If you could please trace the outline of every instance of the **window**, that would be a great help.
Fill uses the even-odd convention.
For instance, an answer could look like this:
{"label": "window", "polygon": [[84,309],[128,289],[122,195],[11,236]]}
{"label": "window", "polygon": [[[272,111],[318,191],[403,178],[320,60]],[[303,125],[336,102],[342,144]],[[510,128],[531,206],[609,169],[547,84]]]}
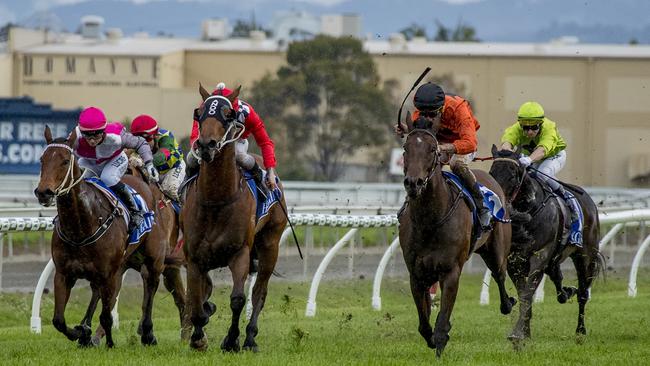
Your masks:
{"label": "window", "polygon": [[75,57],[66,57],[66,69],[68,73],[75,73],[76,65],[76,61]]}
{"label": "window", "polygon": [[116,60],[113,58],[111,58],[110,61],[111,66],[111,70],[112,74],[115,74],[116,72]]}
{"label": "window", "polygon": [[131,65],[132,73],[137,75],[138,71],[137,66],[137,59],[133,58],[132,60],[131,58]]}
{"label": "window", "polygon": [[47,74],[52,73],[53,69],[53,58],[51,57],[47,57],[45,61],[45,70]]}
{"label": "window", "polygon": [[33,72],[33,60],[31,56],[23,56],[23,75],[26,76],[31,76]]}
{"label": "window", "polygon": [[89,73],[95,74],[96,72],[95,61],[93,57],[91,57],[89,61]]}

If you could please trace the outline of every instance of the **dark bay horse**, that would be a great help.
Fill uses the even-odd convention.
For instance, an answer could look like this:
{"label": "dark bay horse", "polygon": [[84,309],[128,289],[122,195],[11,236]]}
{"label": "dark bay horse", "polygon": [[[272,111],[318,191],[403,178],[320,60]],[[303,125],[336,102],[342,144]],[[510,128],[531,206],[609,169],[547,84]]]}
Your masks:
{"label": "dark bay horse", "polygon": [[[404,164],[405,178],[404,183],[408,196],[408,202],[399,218],[399,233],[400,243],[410,277],[411,292],[419,315],[419,331],[429,347],[436,350],[436,356],[441,355],[448,341],[451,327],[450,318],[456,298],[462,267],[471,254],[472,213],[453,184],[446,181],[442,173],[442,167],[434,128],[419,121],[414,125],[409,113],[406,118],[408,134],[404,146]],[[509,314],[515,302],[514,298],[509,297],[505,289],[506,267],[511,239],[511,225],[497,222],[491,232],[483,234],[474,247],[486,263],[499,287],[501,305],[500,309],[503,314]],[[441,305],[433,332],[429,321],[431,310],[430,285],[439,281],[441,288]],[[474,170],[477,180],[493,191],[503,200],[504,196],[500,186],[486,172]]]}
{"label": "dark bay horse", "polygon": [[254,247],[259,259],[259,269],[252,296],[253,311],[246,329],[246,337],[243,347],[248,350],[257,351],[255,337],[258,332],[257,320],[266,299],[268,282],[277,261],[280,237],[288,221],[279,205],[286,207],[283,196],[272,208],[268,215],[255,224],[255,201],[235,160],[235,142],[239,135],[236,129],[243,128],[236,120],[236,114],[231,104],[239,94],[240,87],[227,97],[210,95],[201,85],[199,90],[204,102],[198,111],[200,130],[200,137],[197,143],[201,160],[199,177],[188,186],[185,201],[181,215],[181,228],[185,236],[185,248],[188,265],[188,298],[191,309],[191,318],[194,328],[190,343],[191,347],[200,350],[207,350],[207,339],[203,329],[216,309],[214,304],[208,301],[212,291],[212,283],[208,273],[211,269],[229,266],[233,280],[233,286],[230,298],[232,317],[228,332],[221,344],[221,350],[239,352],[239,320],[245,304],[244,286],[249,270],[250,254]]}
{"label": "dark bay horse", "polygon": [[[55,266],[54,286],[55,302],[53,325],[69,339],[77,342],[82,346],[93,346],[91,321],[99,299],[103,302],[100,318],[101,329],[98,333],[105,334],[107,347],[113,347],[111,311],[114,305],[121,286],[121,275],[125,270],[128,262],[134,264],[133,260],[139,261],[145,281],[141,327],[141,342],[146,345],[156,344],[151,316],[154,295],[157,289],[160,275],[164,271],[167,242],[163,240],[165,230],[162,225],[157,225],[137,244],[127,246],[127,226],[120,214],[106,196],[93,186],[82,179],[83,173],[76,162],[73,147],[77,137],[74,130],[67,139],[52,139],[50,127],[46,127],[44,134],[47,146],[41,158],[41,177],[35,194],[42,205],[50,206],[56,198],[57,208],[57,218],[56,229],[52,236],[51,246],[52,256]],[[91,300],[80,324],[72,328],[67,327],[64,314],[71,290],[78,279],[88,279],[92,292]],[[124,176],[123,181],[138,191],[150,207],[154,207],[154,196],[146,183],[140,179],[132,176]],[[174,286],[183,285],[179,278]]]}
{"label": "dark bay horse", "polygon": [[520,303],[520,313],[517,323],[508,338],[517,346],[519,342],[530,337],[530,321],[532,317],[532,305],[534,293],[545,273],[549,276],[556,288],[558,302],[564,303],[577,292],[575,287],[563,287],[560,265],[567,257],[571,257],[577,272],[578,282],[577,294],[579,305],[577,335],[586,335],[584,320],[586,303],[589,298],[589,289],[593,280],[603,267],[603,258],[598,249],[600,231],[597,207],[589,195],[579,187],[565,184],[565,188],[570,190],[577,198],[582,208],[584,218],[583,247],[579,248],[566,244],[567,238],[564,234],[565,222],[570,215],[563,205],[549,189],[531,176],[518,160],[520,156],[519,151],[498,150],[493,144],[492,154],[495,159],[489,172],[501,185],[507,196],[512,218],[513,239],[508,266],[508,272],[516,286]]}

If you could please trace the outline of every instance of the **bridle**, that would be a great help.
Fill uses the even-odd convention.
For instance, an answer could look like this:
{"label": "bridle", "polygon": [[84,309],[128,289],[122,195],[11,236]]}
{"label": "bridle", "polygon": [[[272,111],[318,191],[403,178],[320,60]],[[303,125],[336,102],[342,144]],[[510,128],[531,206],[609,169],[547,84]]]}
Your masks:
{"label": "bridle", "polygon": [[[201,128],[203,123],[207,118],[212,117],[221,122],[226,130],[224,134],[214,147],[206,146],[202,146],[198,140],[197,144],[201,149],[206,148],[210,150],[215,150],[218,154],[227,145],[236,141],[241,137],[245,130],[245,125],[236,118],[236,111],[234,117],[225,114],[224,111],[227,108],[233,111],[232,103],[226,97],[219,95],[207,97],[203,104],[203,111],[199,116],[198,109],[195,112],[195,118],[199,124],[199,131]],[[230,138],[228,137],[233,129],[234,128],[239,130]],[[201,161],[201,159],[192,149],[191,153]],[[220,102],[226,102],[220,106],[219,108]]]}
{"label": "bridle", "polygon": [[[440,153],[439,149],[436,149],[435,157],[431,165],[428,170],[429,170],[428,174],[424,181],[423,185],[423,189],[426,188],[429,181],[434,175],[436,166],[440,164]],[[408,137],[415,132],[423,132],[429,135],[436,141],[435,135],[430,131],[426,129],[414,129],[406,135],[405,144],[407,140],[408,142]]]}
{"label": "bridle", "polygon": [[73,173],[74,175],[74,167],[75,157],[74,150],[69,146],[65,144],[55,143],[46,146],[45,150],[52,148],[63,148],[69,151],[71,155],[70,162],[65,177],[61,183],[54,191],[55,196],[58,197],[67,194],[71,191],[73,187],[80,183],[83,179],[84,173],[82,172],[77,180],[74,180]]}
{"label": "bridle", "polygon": [[[523,182],[527,174],[527,169],[524,168],[523,171],[521,178],[518,183],[511,197],[508,198],[508,202],[512,203],[516,198],[523,184]],[[499,161],[503,161],[508,162],[514,164],[519,168],[520,164],[517,160],[510,158],[494,158],[493,161],[495,162]]]}

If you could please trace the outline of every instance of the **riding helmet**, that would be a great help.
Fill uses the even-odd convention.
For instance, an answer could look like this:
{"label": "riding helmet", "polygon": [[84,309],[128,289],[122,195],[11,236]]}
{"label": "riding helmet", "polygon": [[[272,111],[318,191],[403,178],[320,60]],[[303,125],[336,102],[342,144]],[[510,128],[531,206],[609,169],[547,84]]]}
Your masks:
{"label": "riding helmet", "polygon": [[79,118],[79,129],[82,131],[94,131],[101,130],[105,129],[107,124],[107,120],[102,110],[98,108],[94,107],[87,107],[80,113]]}
{"label": "riding helmet", "polygon": [[421,85],[417,90],[414,97],[414,106],[419,110],[436,110],[442,108],[444,105],[445,98],[445,94],[441,87],[438,85],[428,82],[428,83]]}
{"label": "riding helmet", "polygon": [[152,117],[145,114],[143,114],[136,117],[132,122],[130,129],[132,134],[137,135],[141,135],[145,134],[149,135],[153,135],[157,134],[159,128],[156,120]]}
{"label": "riding helmet", "polygon": [[543,122],[545,117],[545,113],[543,107],[538,103],[533,101],[529,101],[522,104],[519,109],[517,114],[518,120],[521,125],[535,125],[539,124]]}

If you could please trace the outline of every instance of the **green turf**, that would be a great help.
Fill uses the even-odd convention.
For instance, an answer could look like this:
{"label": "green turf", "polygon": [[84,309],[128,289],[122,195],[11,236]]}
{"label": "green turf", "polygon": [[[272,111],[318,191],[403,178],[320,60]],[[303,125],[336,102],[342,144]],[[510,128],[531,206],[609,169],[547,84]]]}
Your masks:
{"label": "green turf", "polygon": [[[45,295],[43,301],[43,334],[34,336],[29,330],[31,295],[17,294],[0,294],[0,364],[71,365],[323,365],[416,365],[433,364],[458,365],[492,364],[497,365],[626,365],[647,364],[650,356],[650,272],[642,271],[638,283],[639,292],[637,298],[627,298],[627,272],[610,274],[606,283],[601,278],[595,283],[587,310],[586,322],[588,334],[583,344],[577,344],[574,334],[577,315],[577,305],[574,298],[566,305],[557,304],[548,283],[546,301],[535,305],[532,327],[533,338],[521,351],[515,351],[505,338],[515,321],[515,315],[503,316],[499,314],[495,286],[491,292],[491,305],[482,307],[478,303],[481,278],[477,276],[464,276],[452,320],[451,339],[441,360],[436,360],[434,351],[429,350],[417,330],[417,316],[406,280],[385,280],[382,293],[383,308],[379,313],[370,308],[371,281],[323,282],[318,293],[316,318],[306,318],[304,314],[309,284],[276,281],[272,284],[267,303],[260,320],[259,353],[224,354],[218,349],[231,317],[227,301],[230,288],[216,287],[212,298],[219,307],[206,329],[210,342],[208,352],[198,353],[179,341],[178,322],[171,296],[164,289],[157,294],[154,312],[154,329],[159,343],[154,347],[142,347],[135,332],[139,315],[140,287],[125,288],[120,299],[120,329],[115,331],[116,348],[79,349],[51,326],[53,294]],[[68,325],[75,325],[80,319],[89,295],[87,290],[74,290],[67,313]],[[573,276],[568,274],[567,283],[575,283]]]}

